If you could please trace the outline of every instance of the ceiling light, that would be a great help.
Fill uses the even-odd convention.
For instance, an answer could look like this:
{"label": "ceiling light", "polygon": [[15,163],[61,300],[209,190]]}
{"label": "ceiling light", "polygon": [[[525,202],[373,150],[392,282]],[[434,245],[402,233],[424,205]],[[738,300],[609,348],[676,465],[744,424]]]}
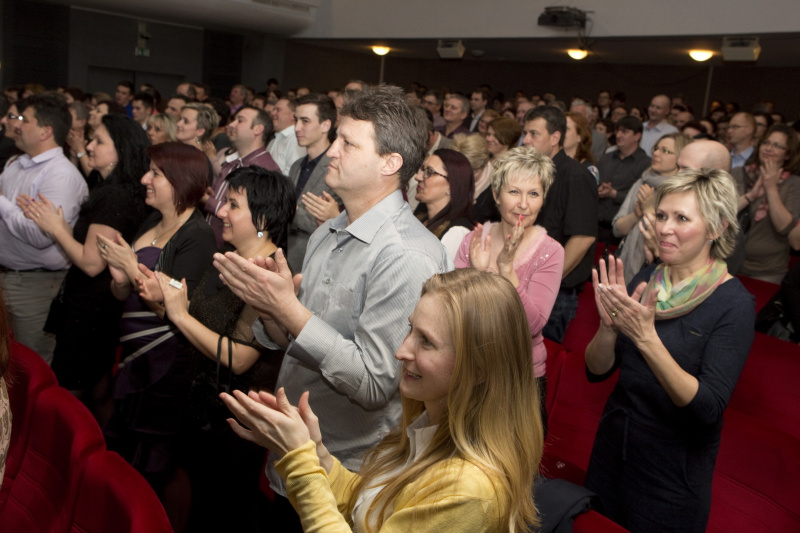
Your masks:
{"label": "ceiling light", "polygon": [[389,47],[381,46],[372,46],[372,51],[376,54],[380,56],[384,56],[390,52],[390,48]]}
{"label": "ceiling light", "polygon": [[581,49],[569,49],[567,52],[570,57],[576,60],[581,60],[585,58],[588,54],[587,50]]}
{"label": "ceiling light", "polygon": [[692,59],[696,61],[701,62],[705,61],[709,59],[714,55],[713,51],[707,50],[689,50],[689,54]]}

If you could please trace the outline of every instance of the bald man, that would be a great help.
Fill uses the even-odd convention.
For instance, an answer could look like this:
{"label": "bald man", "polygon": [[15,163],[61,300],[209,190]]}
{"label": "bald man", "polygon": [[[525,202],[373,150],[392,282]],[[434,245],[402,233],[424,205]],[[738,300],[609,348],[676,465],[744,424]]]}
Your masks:
{"label": "bald man", "polygon": [[[722,170],[731,173],[731,156],[729,150],[720,142],[709,140],[696,140],[683,148],[677,162],[679,170],[708,168]],[[748,203],[743,197],[745,189],[744,172],[735,172],[732,174],[739,197],[739,218],[740,229],[737,234],[735,248],[726,261],[729,273],[735,275],[741,267],[744,261],[744,251],[745,234],[749,225],[749,212],[746,208]]]}

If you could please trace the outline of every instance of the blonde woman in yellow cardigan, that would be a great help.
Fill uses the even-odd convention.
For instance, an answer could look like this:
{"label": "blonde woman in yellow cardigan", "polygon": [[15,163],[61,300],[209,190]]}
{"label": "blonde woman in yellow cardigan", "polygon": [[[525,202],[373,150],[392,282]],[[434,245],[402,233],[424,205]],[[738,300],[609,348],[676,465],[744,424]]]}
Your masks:
{"label": "blonde woman in yellow cardigan", "polygon": [[524,309],[515,288],[503,277],[470,269],[434,275],[423,287],[421,299],[409,319],[409,333],[395,356],[403,366],[400,388],[403,410],[400,426],[367,454],[359,475],[348,471],[330,455],[321,440],[317,420],[309,406],[308,393],[303,395],[297,408],[290,406],[282,388],[275,398],[263,392],[221,397],[247,430],[231,418],[230,425],[238,435],[266,447],[283,457],[275,466],[286,482],[288,497],[299,514],[305,532],[481,532],[523,532],[538,522],[530,484],[538,471],[543,439],[537,386],[530,360],[531,339]]}

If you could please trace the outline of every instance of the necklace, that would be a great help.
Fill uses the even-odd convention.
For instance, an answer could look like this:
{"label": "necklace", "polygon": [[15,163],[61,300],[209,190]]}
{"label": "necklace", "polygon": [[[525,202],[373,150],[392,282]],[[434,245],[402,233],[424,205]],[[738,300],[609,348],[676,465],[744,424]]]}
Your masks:
{"label": "necklace", "polygon": [[177,222],[172,226],[168,229],[157,235],[153,240],[150,245],[155,246],[159,238],[160,238],[170,231],[176,227],[177,227],[182,224],[182,222],[180,218],[179,218]]}

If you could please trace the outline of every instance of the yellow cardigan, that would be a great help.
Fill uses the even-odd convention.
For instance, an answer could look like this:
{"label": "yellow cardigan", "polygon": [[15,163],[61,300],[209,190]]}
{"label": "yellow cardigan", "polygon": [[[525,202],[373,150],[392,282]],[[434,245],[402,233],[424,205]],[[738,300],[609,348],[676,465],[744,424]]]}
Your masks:
{"label": "yellow cardigan", "polygon": [[[508,524],[500,524],[505,503],[497,500],[492,482],[488,476],[475,465],[461,459],[452,459],[446,461],[403,489],[396,498],[391,516],[384,522],[381,533],[499,532],[508,530]],[[329,477],[319,463],[314,442],[310,441],[305,445],[292,451],[274,465],[286,484],[287,495],[300,516],[305,533],[326,532],[352,532],[349,522],[341,513],[349,500],[354,479],[359,475],[346,470],[336,459]]]}

